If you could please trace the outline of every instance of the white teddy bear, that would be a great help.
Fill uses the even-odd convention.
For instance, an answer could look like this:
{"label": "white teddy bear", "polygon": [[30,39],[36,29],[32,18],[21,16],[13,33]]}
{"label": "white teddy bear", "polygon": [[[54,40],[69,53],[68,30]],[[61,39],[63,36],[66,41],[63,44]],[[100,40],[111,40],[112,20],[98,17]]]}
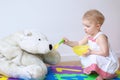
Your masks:
{"label": "white teddy bear", "polygon": [[2,74],[11,77],[27,78],[30,79],[32,78],[37,79],[43,79],[45,76],[47,72],[47,68],[45,64],[45,63],[52,64],[57,64],[60,60],[60,55],[57,51],[52,48],[52,46],[44,35],[37,31],[27,30],[23,31],[17,32],[7,37],[0,40],[0,74]]}

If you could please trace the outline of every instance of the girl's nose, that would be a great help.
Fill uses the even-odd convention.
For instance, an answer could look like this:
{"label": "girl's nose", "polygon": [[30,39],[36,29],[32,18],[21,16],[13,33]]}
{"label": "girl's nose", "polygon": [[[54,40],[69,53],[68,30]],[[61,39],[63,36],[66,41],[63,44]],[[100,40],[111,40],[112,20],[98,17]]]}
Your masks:
{"label": "girl's nose", "polygon": [[86,29],[84,26],[84,31]]}

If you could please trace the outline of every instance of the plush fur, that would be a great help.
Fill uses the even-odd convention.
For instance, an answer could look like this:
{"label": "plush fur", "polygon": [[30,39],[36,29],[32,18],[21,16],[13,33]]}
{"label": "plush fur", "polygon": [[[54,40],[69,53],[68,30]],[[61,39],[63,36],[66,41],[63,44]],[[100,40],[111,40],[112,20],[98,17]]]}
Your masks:
{"label": "plush fur", "polygon": [[46,37],[46,36],[40,33],[40,32],[30,30],[27,30],[23,31],[17,32],[11,35],[0,40],[0,74],[2,74],[11,77],[17,77],[28,78],[32,78],[36,79],[41,78],[41,79],[45,76],[47,72],[47,68],[45,64],[46,63],[51,64],[55,64],[59,62],[60,60],[60,56],[58,52],[54,50],[53,49],[51,43],[50,44]]}

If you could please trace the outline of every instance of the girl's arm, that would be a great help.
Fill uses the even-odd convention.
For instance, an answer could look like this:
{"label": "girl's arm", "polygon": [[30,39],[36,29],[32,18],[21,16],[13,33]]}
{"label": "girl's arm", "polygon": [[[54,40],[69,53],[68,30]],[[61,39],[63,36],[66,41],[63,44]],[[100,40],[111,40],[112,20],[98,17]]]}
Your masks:
{"label": "girl's arm", "polygon": [[103,34],[104,35],[100,35],[96,40],[97,43],[100,48],[100,50],[98,51],[90,50],[90,54],[95,54],[103,56],[108,56],[109,54],[109,47],[108,40],[107,36]]}
{"label": "girl's arm", "polygon": [[78,45],[82,45],[86,44],[88,40],[86,35],[82,40],[78,41],[71,41],[68,39],[66,38],[62,38],[65,40],[64,43],[65,44],[71,47],[78,46]]}
{"label": "girl's arm", "polygon": [[86,37],[85,35],[83,39],[79,41],[79,45],[84,45],[88,43],[88,36],[86,34]]}

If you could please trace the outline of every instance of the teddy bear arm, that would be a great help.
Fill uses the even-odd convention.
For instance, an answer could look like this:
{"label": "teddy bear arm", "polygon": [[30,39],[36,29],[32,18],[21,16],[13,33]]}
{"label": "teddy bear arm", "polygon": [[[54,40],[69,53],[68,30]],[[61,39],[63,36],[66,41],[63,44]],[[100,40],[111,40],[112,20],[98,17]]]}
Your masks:
{"label": "teddy bear arm", "polygon": [[56,64],[60,62],[61,57],[59,53],[60,52],[58,52],[54,50],[55,51],[52,51],[47,54],[43,55],[43,61],[48,64]]}
{"label": "teddy bear arm", "polygon": [[2,55],[8,60],[15,63],[15,64],[20,65],[20,60],[22,56],[22,52],[21,49],[17,48],[19,47],[14,47],[10,46],[12,47],[7,47],[1,50]]}

